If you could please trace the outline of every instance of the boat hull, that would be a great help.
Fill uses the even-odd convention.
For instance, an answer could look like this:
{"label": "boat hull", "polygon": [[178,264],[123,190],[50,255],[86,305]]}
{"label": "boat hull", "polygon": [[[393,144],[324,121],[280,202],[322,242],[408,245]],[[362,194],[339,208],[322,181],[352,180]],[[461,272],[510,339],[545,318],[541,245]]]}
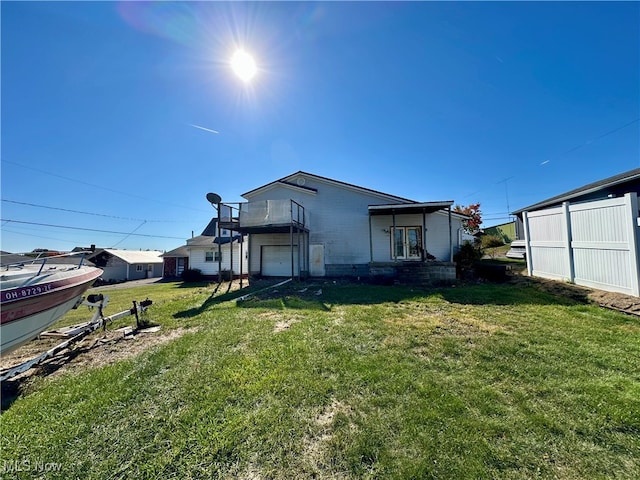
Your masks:
{"label": "boat hull", "polygon": [[75,306],[78,301],[82,298],[81,294],[57,306],[23,318],[17,321],[2,325],[2,334],[1,351],[3,355],[8,353],[18,348],[37,337],[38,335],[64,315]]}
{"label": "boat hull", "polygon": [[1,311],[0,315],[1,341],[0,351],[4,354],[8,353],[34,338],[70,310],[81,300],[82,296],[101,274],[102,270],[90,266],[52,273],[47,272],[39,277],[35,276],[23,283],[7,288],[3,288],[1,292]]}

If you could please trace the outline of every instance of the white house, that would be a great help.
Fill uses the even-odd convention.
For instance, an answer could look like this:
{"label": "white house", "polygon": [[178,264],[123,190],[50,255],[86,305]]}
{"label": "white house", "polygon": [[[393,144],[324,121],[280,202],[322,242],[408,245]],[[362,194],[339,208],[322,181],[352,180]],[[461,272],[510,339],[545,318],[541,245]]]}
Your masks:
{"label": "white house", "polygon": [[179,277],[185,269],[199,269],[205,278],[217,279],[219,271],[226,275],[232,271],[235,277],[241,275],[246,276],[248,272],[247,260],[248,256],[246,237],[236,233],[232,237],[230,231],[223,228],[217,237],[217,218],[213,218],[200,235],[187,240],[185,245],[163,254],[164,262],[164,277]]}
{"label": "white house", "polygon": [[432,279],[455,279],[455,267],[451,260],[461,242],[462,222],[465,216],[450,212],[453,201],[419,202],[305,172],[300,171],[247,192],[242,195],[248,202],[228,206],[238,212],[221,219],[221,226],[249,236],[248,261],[250,275],[271,276],[363,276],[383,274],[400,275],[405,267],[421,265],[430,269]]}

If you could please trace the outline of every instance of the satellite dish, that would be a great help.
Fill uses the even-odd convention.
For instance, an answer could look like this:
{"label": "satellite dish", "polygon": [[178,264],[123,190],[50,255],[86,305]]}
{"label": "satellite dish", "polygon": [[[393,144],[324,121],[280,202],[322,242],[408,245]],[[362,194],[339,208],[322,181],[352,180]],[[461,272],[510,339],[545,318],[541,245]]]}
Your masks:
{"label": "satellite dish", "polygon": [[212,204],[218,204],[221,202],[221,198],[218,194],[210,192],[206,194],[206,199]]}

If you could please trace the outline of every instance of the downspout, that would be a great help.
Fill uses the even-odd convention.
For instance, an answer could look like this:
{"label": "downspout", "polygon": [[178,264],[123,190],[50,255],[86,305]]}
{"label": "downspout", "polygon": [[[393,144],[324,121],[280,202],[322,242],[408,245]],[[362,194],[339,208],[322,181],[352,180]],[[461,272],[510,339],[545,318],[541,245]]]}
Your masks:
{"label": "downspout", "polygon": [[248,280],[250,283],[251,279],[251,272],[250,267],[251,269],[252,254],[251,250],[252,245],[252,241],[250,239],[251,234],[249,234],[247,239],[248,243],[247,250],[247,264]]}
{"label": "downspout", "polygon": [[524,235],[525,237],[526,259],[528,275],[533,277],[533,260],[531,252],[530,237],[529,225],[528,212],[522,212],[523,217]]}
{"label": "downspout", "polygon": [[219,261],[218,259],[218,283],[222,283],[222,275],[221,271],[222,263],[222,255],[220,235],[221,233],[220,225],[221,213],[220,215],[222,203],[218,203],[217,214],[218,212],[217,227],[218,252]]}
{"label": "downspout", "polygon": [[448,213],[449,233],[450,253],[450,262],[453,262],[453,253],[452,232],[452,223],[451,210],[451,206],[449,205],[448,209]]}
{"label": "downspout", "polygon": [[300,228],[298,224],[296,228],[297,232],[298,256],[298,281],[302,280],[301,279],[301,272],[303,264],[301,263],[302,261],[301,256],[302,250],[301,245],[301,241]]}
{"label": "downspout", "polygon": [[397,251],[395,243],[396,224],[395,211],[395,210],[392,209],[392,223],[393,227],[391,237],[391,242],[393,253],[393,258],[394,262],[397,262]]}
{"label": "downspout", "polygon": [[426,213],[424,207],[422,210],[422,248],[421,257],[423,262],[427,260],[426,238]]}
{"label": "downspout", "polygon": [[372,264],[373,260],[373,249],[372,230],[372,226],[371,213],[369,212],[368,220],[369,224],[369,236],[370,256],[370,261]]}
{"label": "downspout", "polygon": [[230,240],[229,244],[230,256],[230,282],[234,281],[233,280],[234,273],[233,268],[233,247],[234,249],[233,242],[233,230],[230,230]]}
{"label": "downspout", "polygon": [[293,236],[293,225],[294,224],[290,223],[290,238],[291,258],[291,279],[293,282],[294,278],[294,257]]}

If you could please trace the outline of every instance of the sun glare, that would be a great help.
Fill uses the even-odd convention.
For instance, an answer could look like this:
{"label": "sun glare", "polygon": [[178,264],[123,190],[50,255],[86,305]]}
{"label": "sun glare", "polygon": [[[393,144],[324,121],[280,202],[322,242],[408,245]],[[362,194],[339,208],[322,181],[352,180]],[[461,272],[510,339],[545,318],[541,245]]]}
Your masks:
{"label": "sun glare", "polygon": [[243,50],[237,50],[232,57],[231,62],[231,66],[235,74],[244,82],[248,82],[257,74],[257,66],[252,56]]}

